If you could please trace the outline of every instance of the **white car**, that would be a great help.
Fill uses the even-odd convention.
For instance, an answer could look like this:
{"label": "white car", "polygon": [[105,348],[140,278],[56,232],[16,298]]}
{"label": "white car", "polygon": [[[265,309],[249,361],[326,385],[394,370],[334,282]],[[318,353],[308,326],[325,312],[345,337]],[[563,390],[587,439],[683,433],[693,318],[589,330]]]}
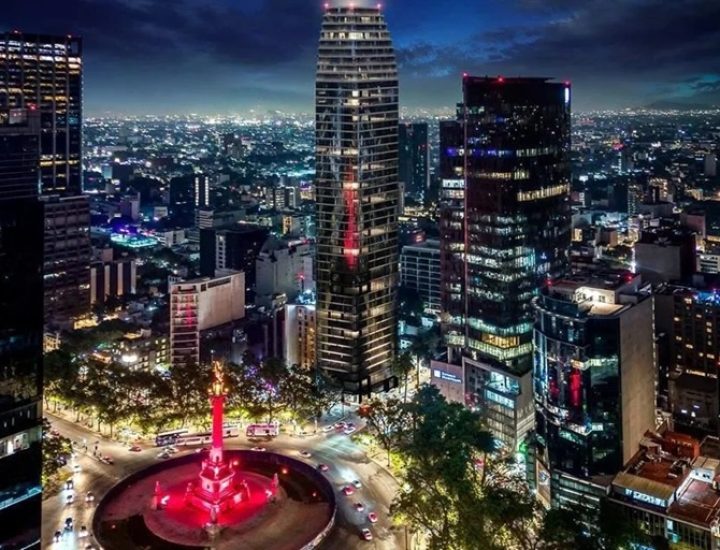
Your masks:
{"label": "white car", "polygon": [[300,455],[306,458],[310,458],[312,455],[309,451],[305,450],[303,450],[299,452]]}
{"label": "white car", "polygon": [[258,452],[265,452],[266,450],[266,448],[259,446],[257,446],[250,449],[250,450]]}
{"label": "white car", "polygon": [[362,483],[357,479],[356,479],[352,481],[352,485],[356,488],[358,489],[362,488]]}
{"label": "white car", "polygon": [[364,540],[369,541],[373,539],[373,536],[371,531],[367,528],[363,528],[361,532],[361,535]]}
{"label": "white car", "polygon": [[336,428],[332,425],[327,425],[322,428],[322,432],[324,433],[328,433],[333,431]]}
{"label": "white car", "polygon": [[80,473],[82,470],[81,466],[78,464],[74,464],[72,468],[73,472],[76,473]]}
{"label": "white car", "polygon": [[163,451],[157,455],[157,458],[160,459],[165,460],[170,458],[172,456],[167,451]]}

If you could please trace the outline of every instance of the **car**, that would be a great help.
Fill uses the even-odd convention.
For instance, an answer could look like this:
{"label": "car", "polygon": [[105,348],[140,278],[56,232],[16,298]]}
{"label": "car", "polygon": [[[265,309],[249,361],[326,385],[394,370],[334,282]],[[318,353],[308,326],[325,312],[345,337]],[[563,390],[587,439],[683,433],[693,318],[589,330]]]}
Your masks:
{"label": "car", "polygon": [[78,538],[83,538],[88,536],[89,534],[88,530],[87,529],[85,525],[81,526],[80,530],[78,534]]}
{"label": "car", "polygon": [[326,464],[321,463],[317,466],[319,470],[323,472],[327,472],[329,470],[329,466]]}
{"label": "car", "polygon": [[195,453],[198,453],[207,452],[211,449],[208,447],[200,447],[195,450]]}
{"label": "car", "polygon": [[178,452],[178,449],[175,447],[171,445],[172,446],[167,446],[166,445],[165,450],[171,454],[174,454]]}
{"label": "car", "polygon": [[357,489],[363,488],[362,487],[362,483],[357,479],[356,479],[352,481],[352,485]]}
{"label": "car", "polygon": [[74,464],[76,465],[73,465],[72,469],[74,473],[78,473],[82,471],[82,469],[80,465],[78,464]]}
{"label": "car", "polygon": [[111,456],[107,455],[101,455],[99,458],[100,461],[104,463],[109,465],[113,465],[114,464],[114,460]]}
{"label": "car", "polygon": [[68,494],[66,497],[65,501],[66,505],[71,505],[74,501],[74,495],[72,494]]}
{"label": "car", "polygon": [[327,425],[323,427],[322,430],[323,433],[327,433],[332,431],[335,429],[334,425]]}
{"label": "car", "polygon": [[85,499],[86,503],[89,503],[94,502],[95,498],[95,497],[92,491],[88,491],[86,494]]}
{"label": "car", "polygon": [[73,521],[72,517],[68,517],[65,521],[65,530],[70,531],[74,530],[73,529]]}
{"label": "car", "polygon": [[131,445],[133,446],[129,447],[129,451],[134,452],[141,452],[143,448],[138,445]]}
{"label": "car", "polygon": [[60,436],[60,432],[56,429],[55,428],[51,429],[49,433],[53,436],[56,437]]}
{"label": "car", "polygon": [[352,426],[347,426],[343,431],[344,434],[346,435],[350,435],[354,433],[357,429],[354,425]]}
{"label": "car", "polygon": [[376,513],[374,512],[370,512],[367,517],[368,521],[371,523],[375,523],[378,521],[378,517]]}
{"label": "car", "polygon": [[338,431],[341,431],[345,429],[347,425],[347,423],[343,421],[340,421],[333,424],[333,428]]}
{"label": "car", "polygon": [[267,448],[259,446],[256,446],[250,449],[253,451],[261,452],[265,452]]}
{"label": "car", "polygon": [[373,538],[372,532],[367,528],[363,528],[361,531],[361,535],[363,539],[367,541],[371,541]]}
{"label": "car", "polygon": [[310,458],[312,455],[309,451],[305,450],[302,450],[298,453],[302,456],[306,458]]}
{"label": "car", "polygon": [[365,510],[365,508],[364,504],[360,502],[356,502],[353,506],[354,507],[356,511],[361,512]]}
{"label": "car", "polygon": [[169,459],[171,455],[165,451],[163,451],[157,455],[157,458],[160,459],[164,460]]}
{"label": "car", "polygon": [[347,496],[353,495],[355,492],[355,488],[351,485],[346,485],[342,490],[343,493]]}

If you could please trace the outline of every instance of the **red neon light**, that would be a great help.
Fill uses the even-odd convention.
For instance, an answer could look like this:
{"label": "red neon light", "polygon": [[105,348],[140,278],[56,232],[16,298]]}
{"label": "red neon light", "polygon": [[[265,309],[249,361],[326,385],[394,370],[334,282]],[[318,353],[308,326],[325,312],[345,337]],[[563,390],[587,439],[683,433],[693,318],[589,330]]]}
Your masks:
{"label": "red neon light", "polygon": [[[343,237],[344,254],[347,267],[351,269],[356,269],[358,262],[358,258],[359,238],[357,228],[357,214],[356,210],[357,206],[358,193],[356,189],[346,188],[343,192],[344,203],[347,214],[347,229]],[[354,168],[349,166],[346,175],[345,181],[349,183],[355,182],[356,178],[353,174]]]}
{"label": "red neon light", "polygon": [[505,77],[499,76],[498,76],[497,80],[499,83],[503,83],[505,79],[503,78]]}
{"label": "red neon light", "polygon": [[570,397],[570,402],[573,407],[579,407],[581,402],[582,379],[580,373],[577,369],[573,369],[569,375]]}

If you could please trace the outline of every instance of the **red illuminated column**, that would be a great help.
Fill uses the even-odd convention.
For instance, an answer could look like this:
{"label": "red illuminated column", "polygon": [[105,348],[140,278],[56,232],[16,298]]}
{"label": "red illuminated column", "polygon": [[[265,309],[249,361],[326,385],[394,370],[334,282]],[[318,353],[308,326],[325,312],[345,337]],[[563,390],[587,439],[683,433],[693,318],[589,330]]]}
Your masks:
{"label": "red illuminated column", "polygon": [[212,448],[210,452],[210,462],[215,463],[222,462],[223,454],[223,413],[225,396],[227,391],[224,385],[224,378],[221,364],[217,361],[213,367],[213,374],[214,378],[210,390],[210,397],[212,408]]}

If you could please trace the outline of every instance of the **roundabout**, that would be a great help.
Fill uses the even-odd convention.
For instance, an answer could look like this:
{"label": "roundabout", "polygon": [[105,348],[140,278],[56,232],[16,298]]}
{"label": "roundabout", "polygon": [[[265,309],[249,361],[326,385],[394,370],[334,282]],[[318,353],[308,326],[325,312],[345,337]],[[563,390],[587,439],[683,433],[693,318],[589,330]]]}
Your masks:
{"label": "roundabout", "polygon": [[93,518],[93,530],[100,545],[107,550],[141,547],[159,549],[206,548],[231,548],[297,550],[316,547],[331,530],[335,522],[336,504],[333,487],[323,474],[302,461],[274,453],[244,450],[224,450],[223,445],[223,406],[226,393],[221,365],[215,364],[214,379],[209,392],[212,409],[212,447],[208,450],[152,465],[122,480],[109,491],[99,504]]}

